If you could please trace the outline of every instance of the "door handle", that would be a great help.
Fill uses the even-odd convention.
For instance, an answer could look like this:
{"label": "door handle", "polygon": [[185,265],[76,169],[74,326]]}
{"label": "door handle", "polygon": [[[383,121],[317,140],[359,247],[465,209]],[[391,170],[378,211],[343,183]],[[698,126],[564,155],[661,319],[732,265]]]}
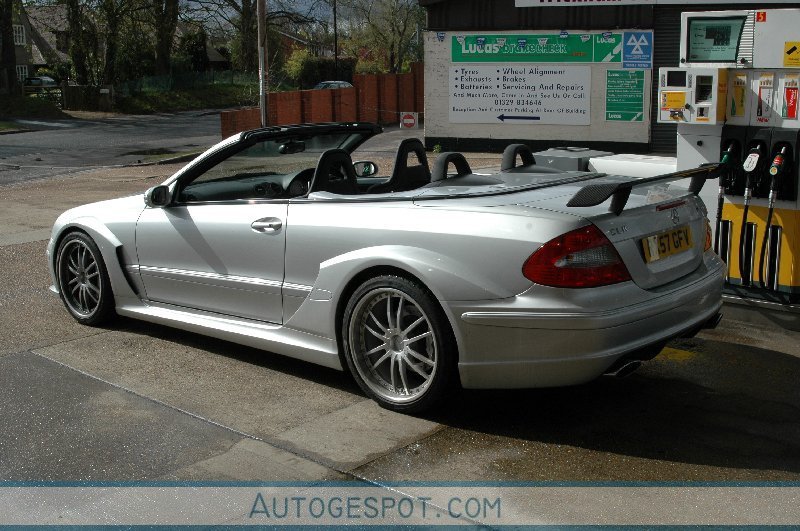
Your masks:
{"label": "door handle", "polygon": [[263,218],[252,222],[251,227],[255,232],[260,232],[265,233],[270,232],[274,232],[278,230],[282,227],[282,222],[280,219],[271,217],[269,218]]}

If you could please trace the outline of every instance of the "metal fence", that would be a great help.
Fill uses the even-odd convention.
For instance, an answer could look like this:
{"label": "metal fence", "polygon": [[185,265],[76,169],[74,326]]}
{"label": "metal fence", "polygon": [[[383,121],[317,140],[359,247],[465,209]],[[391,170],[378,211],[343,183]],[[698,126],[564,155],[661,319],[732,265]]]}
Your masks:
{"label": "metal fence", "polygon": [[132,94],[168,92],[177,89],[191,89],[218,84],[233,85],[258,85],[258,74],[234,71],[209,71],[207,72],[194,72],[174,73],[163,76],[150,76],[121,83],[115,87],[119,96],[128,96]]}

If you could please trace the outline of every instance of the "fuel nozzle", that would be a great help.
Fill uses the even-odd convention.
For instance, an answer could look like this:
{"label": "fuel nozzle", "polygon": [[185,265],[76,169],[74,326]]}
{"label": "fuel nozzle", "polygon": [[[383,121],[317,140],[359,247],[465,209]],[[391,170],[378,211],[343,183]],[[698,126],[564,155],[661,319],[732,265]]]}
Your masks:
{"label": "fuel nozzle", "polygon": [[[782,146],[780,152],[776,154],[771,164],[769,169],[769,173],[772,177],[776,177],[784,172],[784,167],[786,162],[787,146]],[[771,190],[775,189],[777,179],[772,179]]]}
{"label": "fuel nozzle", "polygon": [[735,150],[735,146],[733,142],[731,142],[723,153],[721,158],[720,163],[726,165],[731,164],[731,160]]}
{"label": "fuel nozzle", "polygon": [[749,205],[752,195],[752,189],[754,184],[757,185],[758,178],[757,174],[754,179],[754,174],[759,166],[762,144],[757,142],[750,150],[742,165],[743,169],[746,174],[746,180],[744,194],[744,204],[745,206]]}

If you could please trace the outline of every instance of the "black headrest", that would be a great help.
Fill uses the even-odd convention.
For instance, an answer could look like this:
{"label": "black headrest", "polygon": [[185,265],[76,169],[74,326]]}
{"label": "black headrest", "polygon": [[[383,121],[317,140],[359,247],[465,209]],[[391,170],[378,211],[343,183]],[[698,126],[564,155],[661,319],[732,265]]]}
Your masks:
{"label": "black headrest", "polygon": [[501,171],[505,171],[516,167],[516,160],[518,155],[522,161],[522,166],[529,166],[535,164],[535,159],[531,150],[526,144],[511,144],[505,148],[502,158],[501,167]]}
{"label": "black headrest", "polygon": [[448,168],[451,163],[456,167],[456,176],[460,176],[467,175],[472,173],[471,169],[463,154],[455,152],[445,152],[438,155],[431,173],[431,182],[439,181],[447,178]]}
{"label": "black headrest", "polygon": [[[313,177],[309,189],[309,193],[320,191],[326,191],[339,194],[349,195],[358,194],[357,178],[350,155],[347,151],[340,149],[331,149],[322,153],[320,157]],[[341,174],[343,178],[331,180],[331,176],[334,171]]]}

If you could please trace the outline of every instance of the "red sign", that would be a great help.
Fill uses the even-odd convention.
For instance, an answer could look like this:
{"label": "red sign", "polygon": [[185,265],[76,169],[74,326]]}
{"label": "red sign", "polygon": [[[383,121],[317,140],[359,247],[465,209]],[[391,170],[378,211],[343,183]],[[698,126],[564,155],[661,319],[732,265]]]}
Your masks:
{"label": "red sign", "polygon": [[793,119],[797,119],[798,109],[798,87],[786,87],[784,97],[785,112],[784,113],[786,118]]}
{"label": "red sign", "polygon": [[417,120],[415,116],[411,113],[407,113],[401,116],[401,126],[404,128],[415,128],[417,124]]}
{"label": "red sign", "polygon": [[760,11],[756,13],[756,22],[766,22],[767,18],[767,14],[766,11]]}

